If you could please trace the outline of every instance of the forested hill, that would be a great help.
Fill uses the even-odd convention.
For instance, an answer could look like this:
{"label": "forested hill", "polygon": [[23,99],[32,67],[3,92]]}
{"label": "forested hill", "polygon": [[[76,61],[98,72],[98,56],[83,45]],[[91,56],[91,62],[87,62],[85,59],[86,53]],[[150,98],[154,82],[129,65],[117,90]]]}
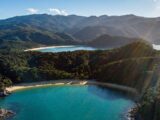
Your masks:
{"label": "forested hill", "polygon": [[[1,76],[8,79],[14,83],[33,81],[48,80],[68,78],[77,78],[81,79],[84,78],[88,79],[95,78],[100,74],[99,72],[103,69],[105,69],[104,66],[109,67],[107,66],[113,67],[117,67],[119,66],[114,66],[114,63],[119,63],[120,67],[122,62],[127,63],[129,61],[131,61],[131,65],[133,64],[137,64],[137,69],[136,72],[141,73],[143,69],[138,68],[138,66],[142,67],[148,63],[142,64],[140,64],[141,62],[148,61],[148,62],[154,58],[156,53],[156,51],[152,49],[152,47],[150,44],[140,41],[137,42],[133,43],[117,49],[100,51],[80,51],[74,52],[52,53],[30,52],[18,52],[4,53],[0,53],[1,54],[0,61],[0,70]],[[100,79],[105,81],[111,82],[112,79],[107,79],[108,78],[103,76],[107,74],[103,74]],[[109,74],[110,75],[114,74],[114,76],[116,76],[114,70],[120,70],[118,69],[109,69],[113,71],[107,71],[110,72],[114,72]],[[128,78],[129,82],[125,82],[128,84],[132,85],[131,84],[130,80],[135,78]],[[114,82],[118,82],[119,77],[116,77]],[[121,66],[125,69],[126,71],[128,66],[126,63],[126,70],[124,65]],[[101,78],[106,78],[106,80]],[[138,72],[138,69],[141,70]],[[146,66],[145,68],[145,69],[147,70]],[[101,72],[102,74],[105,72]],[[130,74],[129,72],[126,74]],[[133,62],[138,61],[135,63]]]}
{"label": "forested hill", "polygon": [[102,35],[104,36],[101,36],[93,40],[88,42],[87,45],[97,48],[116,48],[127,45],[128,44],[138,41],[144,41],[139,38],[130,38],[118,36]]}

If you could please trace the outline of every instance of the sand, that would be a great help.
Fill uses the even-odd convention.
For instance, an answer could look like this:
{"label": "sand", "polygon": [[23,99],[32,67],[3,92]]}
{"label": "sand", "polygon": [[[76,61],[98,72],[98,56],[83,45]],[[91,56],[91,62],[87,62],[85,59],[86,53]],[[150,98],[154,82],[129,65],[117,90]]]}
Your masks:
{"label": "sand", "polygon": [[9,87],[6,88],[7,91],[11,92],[23,89],[33,88],[37,87],[50,86],[54,86],[69,85],[86,85],[87,83],[87,81],[78,81],[72,80],[74,81],[70,80],[60,80],[56,81],[52,81],[38,82],[31,83],[19,84]]}
{"label": "sand", "polygon": [[70,45],[66,46],[53,46],[43,47],[33,48],[24,50],[25,52],[30,51],[34,51],[46,49],[53,48],[57,48],[70,47],[74,47],[74,45]]}
{"label": "sand", "polygon": [[53,80],[55,81],[51,81],[37,82],[31,83],[19,84],[9,87],[6,88],[7,91],[12,92],[23,89],[35,88],[36,87],[51,86],[56,86],[71,85],[82,85],[80,86],[87,85],[92,85],[105,86],[103,87],[114,89],[120,91],[126,91],[136,95],[138,95],[138,93],[136,89],[129,87],[121,85],[114,84],[110,83],[96,82],[98,81],[88,80]]}

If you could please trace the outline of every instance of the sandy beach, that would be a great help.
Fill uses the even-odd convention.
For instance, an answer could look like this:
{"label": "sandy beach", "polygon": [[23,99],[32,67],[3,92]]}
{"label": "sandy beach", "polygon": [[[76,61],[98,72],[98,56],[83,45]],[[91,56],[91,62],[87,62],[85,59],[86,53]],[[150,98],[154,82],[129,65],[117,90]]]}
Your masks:
{"label": "sandy beach", "polygon": [[23,89],[33,88],[38,87],[49,86],[53,86],[68,85],[86,85],[87,83],[87,81],[82,81],[68,80],[60,80],[56,81],[49,81],[39,82],[29,83],[19,84],[9,87],[6,88],[7,91],[11,92]]}
{"label": "sandy beach", "polygon": [[28,49],[24,50],[25,52],[30,51],[34,51],[46,49],[53,48],[57,48],[70,47],[74,47],[74,45],[67,45],[69,46],[65,45],[67,46],[53,46],[41,47]]}
{"label": "sandy beach", "polygon": [[109,83],[98,82],[94,81],[80,80],[56,80],[52,81],[48,81],[40,82],[29,83],[19,84],[9,87],[6,88],[7,91],[12,92],[23,89],[35,88],[36,87],[50,86],[54,86],[69,85],[83,85],[81,86],[86,85],[97,85],[102,86],[113,89],[121,91],[125,91],[138,95],[138,93],[136,89],[129,87],[115,84]]}

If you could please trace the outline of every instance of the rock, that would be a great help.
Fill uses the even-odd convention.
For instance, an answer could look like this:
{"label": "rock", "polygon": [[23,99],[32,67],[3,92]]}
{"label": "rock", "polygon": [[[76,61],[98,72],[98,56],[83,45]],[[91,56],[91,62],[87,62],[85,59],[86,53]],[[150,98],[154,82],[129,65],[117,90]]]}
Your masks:
{"label": "rock", "polygon": [[136,120],[139,108],[139,104],[136,105],[128,111],[128,116],[127,114],[128,120]]}
{"label": "rock", "polygon": [[4,90],[0,92],[0,97],[4,97],[9,95],[10,94],[12,93],[8,92],[10,91]]}
{"label": "rock", "polygon": [[15,113],[13,111],[4,109],[0,109],[0,120],[4,120],[6,118],[13,116]]}

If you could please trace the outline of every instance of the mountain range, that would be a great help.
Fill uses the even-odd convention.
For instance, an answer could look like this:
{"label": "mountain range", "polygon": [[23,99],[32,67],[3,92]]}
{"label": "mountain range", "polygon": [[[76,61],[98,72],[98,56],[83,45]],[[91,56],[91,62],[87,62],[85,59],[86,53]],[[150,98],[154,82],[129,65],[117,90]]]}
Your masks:
{"label": "mountain range", "polygon": [[[55,16],[44,14],[34,14],[36,15],[18,16],[2,20],[0,20],[0,39],[1,43],[5,43],[7,41],[14,41],[30,43],[35,43],[41,45],[50,45],[54,44],[58,45],[75,44],[84,44],[96,46],[101,47],[105,47],[104,42],[107,46],[112,45],[122,45],[138,39],[144,39],[151,43],[160,44],[160,18],[149,18],[132,15],[116,16],[110,16],[104,15],[99,17],[93,16],[88,17],[73,15],[65,16],[55,15]],[[98,44],[100,40],[102,44]],[[114,43],[111,43],[113,39]]]}

